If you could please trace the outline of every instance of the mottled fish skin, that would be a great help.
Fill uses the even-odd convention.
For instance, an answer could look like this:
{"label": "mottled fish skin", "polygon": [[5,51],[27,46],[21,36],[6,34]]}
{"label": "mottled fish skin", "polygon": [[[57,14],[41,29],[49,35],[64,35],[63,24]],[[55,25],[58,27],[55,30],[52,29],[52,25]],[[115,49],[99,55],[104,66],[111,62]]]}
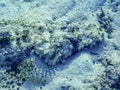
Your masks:
{"label": "mottled fish skin", "polygon": [[34,55],[38,56],[38,58],[43,60],[43,61],[49,65],[55,65],[63,60],[64,60],[69,57],[74,53],[79,51],[85,48],[86,47],[91,47],[102,40],[102,34],[100,29],[98,25],[92,24],[93,23],[86,25],[81,25],[77,23],[73,23],[71,24],[66,28],[62,29],[63,26],[59,24],[57,28],[57,23],[53,22],[54,21],[45,22],[41,20],[38,19],[38,21],[32,22],[26,21],[20,18],[20,19],[5,21],[1,21],[0,28],[0,49],[1,47],[0,57],[2,57],[3,61],[10,61],[10,63],[15,62],[20,62],[26,58],[31,57],[29,56]]}

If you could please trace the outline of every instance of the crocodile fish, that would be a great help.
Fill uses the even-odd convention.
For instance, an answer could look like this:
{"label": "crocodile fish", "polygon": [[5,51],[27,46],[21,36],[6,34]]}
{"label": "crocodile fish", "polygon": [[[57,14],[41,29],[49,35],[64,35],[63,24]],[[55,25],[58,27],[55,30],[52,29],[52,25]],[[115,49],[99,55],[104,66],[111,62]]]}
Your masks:
{"label": "crocodile fish", "polygon": [[24,16],[19,17],[19,18],[11,20],[1,20],[0,23],[0,55],[1,59],[0,61],[9,63],[16,62],[20,62],[26,58],[33,56],[35,56],[41,60],[43,60],[46,64],[51,65],[55,65],[60,62],[63,62],[69,57],[76,52],[77,52],[86,48],[93,47],[91,46],[95,45],[101,41],[102,41],[102,32],[100,28],[99,29],[99,25],[90,23],[91,24],[81,23],[83,24],[77,23],[75,23],[75,22],[63,27],[63,26],[53,21],[45,21],[39,18],[35,19],[35,16],[34,19],[36,20],[26,20],[23,18]]}

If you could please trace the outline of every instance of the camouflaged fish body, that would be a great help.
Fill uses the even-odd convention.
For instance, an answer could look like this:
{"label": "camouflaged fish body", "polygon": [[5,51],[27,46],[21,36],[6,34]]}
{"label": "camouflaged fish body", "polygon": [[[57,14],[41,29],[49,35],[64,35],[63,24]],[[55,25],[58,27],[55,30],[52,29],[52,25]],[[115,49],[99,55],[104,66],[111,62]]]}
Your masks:
{"label": "camouflaged fish body", "polygon": [[0,53],[0,57],[2,57],[2,60],[0,61],[13,61],[18,62],[23,60],[26,58],[32,56],[30,55],[35,55],[46,63],[50,65],[54,65],[65,60],[66,58],[71,56],[74,52],[77,52],[85,48],[86,47],[90,47],[94,45],[102,40],[102,35],[98,25],[93,24],[89,24],[87,25],[83,23],[83,25],[81,25],[77,23],[73,23],[64,28],[63,27],[62,25],[56,25],[58,24],[52,21],[45,22],[41,20],[37,19],[39,20],[34,22],[30,21],[31,22],[27,21],[18,19],[17,20],[1,21],[0,28],[0,49],[1,47]]}

